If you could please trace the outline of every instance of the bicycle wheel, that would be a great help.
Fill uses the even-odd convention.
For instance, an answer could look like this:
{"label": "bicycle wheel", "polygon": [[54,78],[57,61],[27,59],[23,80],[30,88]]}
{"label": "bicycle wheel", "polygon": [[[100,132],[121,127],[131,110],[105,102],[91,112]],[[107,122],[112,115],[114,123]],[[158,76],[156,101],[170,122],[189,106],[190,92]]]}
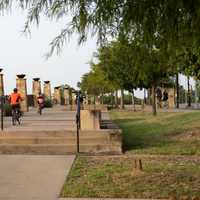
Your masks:
{"label": "bicycle wheel", "polygon": [[20,126],[21,122],[21,114],[18,112],[16,116],[16,120]]}
{"label": "bicycle wheel", "polygon": [[14,109],[12,112],[12,124],[15,125],[16,125],[16,113]]}
{"label": "bicycle wheel", "polygon": [[42,115],[42,105],[39,105],[39,114]]}

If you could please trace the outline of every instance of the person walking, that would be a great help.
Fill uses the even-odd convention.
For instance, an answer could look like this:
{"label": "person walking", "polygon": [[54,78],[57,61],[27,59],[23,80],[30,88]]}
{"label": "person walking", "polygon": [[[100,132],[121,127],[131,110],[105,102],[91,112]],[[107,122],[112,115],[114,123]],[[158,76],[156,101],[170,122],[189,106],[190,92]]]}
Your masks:
{"label": "person walking", "polygon": [[163,98],[164,108],[168,108],[168,93],[165,89],[163,93]]}
{"label": "person walking", "polygon": [[158,108],[162,108],[162,92],[160,88],[157,88],[156,90],[157,102]]}

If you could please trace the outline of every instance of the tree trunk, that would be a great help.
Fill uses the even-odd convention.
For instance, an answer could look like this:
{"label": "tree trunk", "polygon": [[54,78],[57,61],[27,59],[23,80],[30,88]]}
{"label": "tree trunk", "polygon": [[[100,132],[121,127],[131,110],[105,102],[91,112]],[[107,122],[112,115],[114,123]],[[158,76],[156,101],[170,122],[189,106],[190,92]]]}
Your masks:
{"label": "tree trunk", "polygon": [[113,109],[114,105],[114,95],[112,91],[110,97],[111,102],[110,102]]}
{"label": "tree trunk", "polygon": [[123,109],[124,109],[124,91],[125,90],[121,89],[121,93],[120,104],[120,108]]}
{"label": "tree trunk", "polygon": [[142,100],[141,104],[142,102],[142,110],[144,113],[144,109],[146,104],[146,91],[144,87],[144,100]]}
{"label": "tree trunk", "polygon": [[118,108],[118,90],[116,90],[115,93],[115,107]]}
{"label": "tree trunk", "polygon": [[145,87],[144,90],[144,104],[147,104],[146,91]]}
{"label": "tree trunk", "polygon": [[104,95],[103,92],[100,96],[100,104],[102,104],[103,106],[104,100]]}
{"label": "tree trunk", "polygon": [[152,88],[148,88],[148,105],[152,105]]}
{"label": "tree trunk", "polygon": [[198,83],[196,79],[195,81],[195,103],[197,109],[198,107]]}
{"label": "tree trunk", "polygon": [[156,102],[156,87],[154,84],[152,87],[152,107],[153,115],[156,116],[157,115]]}
{"label": "tree trunk", "polygon": [[180,101],[179,88],[179,73],[176,73],[176,93],[177,97],[176,102],[176,107],[178,110]]}
{"label": "tree trunk", "polygon": [[190,79],[188,75],[187,79],[188,93],[188,99],[187,97],[188,102],[186,103],[188,103],[188,107],[191,107],[191,97],[190,84]]}
{"label": "tree trunk", "polygon": [[96,110],[96,95],[94,95],[94,110]]}
{"label": "tree trunk", "polygon": [[135,106],[135,102],[134,89],[132,91],[132,103],[134,111],[135,113],[136,109]]}

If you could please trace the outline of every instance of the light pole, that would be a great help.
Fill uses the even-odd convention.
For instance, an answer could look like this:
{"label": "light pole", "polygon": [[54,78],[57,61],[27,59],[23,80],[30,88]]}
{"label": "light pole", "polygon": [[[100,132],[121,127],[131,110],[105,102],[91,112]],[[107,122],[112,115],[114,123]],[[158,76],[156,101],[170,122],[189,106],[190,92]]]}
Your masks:
{"label": "light pole", "polygon": [[76,118],[77,132],[77,153],[80,153],[80,141],[78,140],[80,140],[79,136],[80,124],[80,111],[81,107],[80,103],[81,105],[80,98],[80,91],[77,91],[76,98],[77,107]]}
{"label": "light pole", "polygon": [[3,132],[4,126],[4,119],[3,121],[4,113],[4,91],[3,78],[3,74],[1,73],[3,70],[3,68],[0,68],[0,77],[1,81],[0,79],[1,86],[0,90],[1,88],[1,98],[0,96],[1,100],[0,98],[1,102],[1,129]]}

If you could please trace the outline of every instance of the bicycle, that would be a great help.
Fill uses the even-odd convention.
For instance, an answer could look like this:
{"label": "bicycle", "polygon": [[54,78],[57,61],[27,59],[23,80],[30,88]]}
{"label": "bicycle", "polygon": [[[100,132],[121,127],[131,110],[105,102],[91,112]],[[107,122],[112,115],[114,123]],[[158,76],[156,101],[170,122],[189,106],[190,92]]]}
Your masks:
{"label": "bicycle", "polygon": [[44,106],[42,105],[44,104],[39,103],[38,106],[38,112],[41,116],[42,114],[42,110]]}
{"label": "bicycle", "polygon": [[44,107],[44,96],[41,94],[40,93],[38,97],[37,98],[38,108],[38,112],[41,116],[42,114],[42,110]]}
{"label": "bicycle", "polygon": [[41,116],[42,114],[42,105],[40,103],[38,106],[38,112]]}
{"label": "bicycle", "polygon": [[16,125],[17,121],[20,126],[21,122],[21,117],[22,115],[20,109],[16,108],[15,107],[12,111],[12,124],[15,125]]}

